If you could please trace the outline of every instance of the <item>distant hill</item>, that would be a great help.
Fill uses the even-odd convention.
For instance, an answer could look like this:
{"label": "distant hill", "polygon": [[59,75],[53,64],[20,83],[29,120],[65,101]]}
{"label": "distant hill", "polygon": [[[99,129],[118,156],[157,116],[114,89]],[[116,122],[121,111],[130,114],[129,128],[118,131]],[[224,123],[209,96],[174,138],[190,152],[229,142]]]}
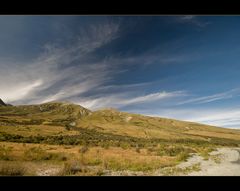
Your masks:
{"label": "distant hill", "polygon": [[[6,106],[7,105],[2,100],[0,104],[7,107],[2,107],[0,111],[0,116],[2,116],[2,123],[6,125],[13,124],[17,125],[26,123],[30,125],[32,121],[37,124],[50,128],[48,125],[67,127],[71,126],[78,129],[93,130],[102,133],[108,133],[116,135],[148,139],[157,139],[174,140],[185,139],[209,141],[213,138],[222,138],[234,140],[240,140],[240,131],[231,129],[223,128],[207,125],[196,123],[157,117],[151,117],[138,114],[133,114],[125,112],[122,112],[112,108],[103,109],[96,111],[92,111],[81,106],[66,102],[52,102],[36,105]],[[1,123],[1,117],[0,119],[0,125]]]}

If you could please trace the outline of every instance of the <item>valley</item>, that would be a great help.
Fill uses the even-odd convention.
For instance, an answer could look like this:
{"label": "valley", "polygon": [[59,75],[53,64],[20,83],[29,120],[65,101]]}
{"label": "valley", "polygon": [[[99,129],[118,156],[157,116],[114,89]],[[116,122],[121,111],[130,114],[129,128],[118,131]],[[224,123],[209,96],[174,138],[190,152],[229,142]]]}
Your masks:
{"label": "valley", "polygon": [[76,175],[77,176],[95,176],[128,175],[173,175],[176,173],[180,175],[191,174],[200,170],[200,165],[197,163],[183,170],[179,170],[178,166],[189,160],[194,155],[202,157],[205,160],[211,160],[211,153],[223,148],[238,148],[240,144],[240,131],[195,123],[157,117],[151,117],[119,111],[115,109],[110,108],[93,111],[80,106],[67,102],[50,102],[45,104],[33,105],[12,106],[5,104],[0,104],[0,175],[60,176]]}

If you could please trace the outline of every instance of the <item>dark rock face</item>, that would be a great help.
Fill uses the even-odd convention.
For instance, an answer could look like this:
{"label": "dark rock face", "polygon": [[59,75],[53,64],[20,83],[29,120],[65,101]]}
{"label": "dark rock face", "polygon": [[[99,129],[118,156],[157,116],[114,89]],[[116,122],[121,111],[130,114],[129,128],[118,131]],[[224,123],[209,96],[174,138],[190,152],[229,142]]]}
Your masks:
{"label": "dark rock face", "polygon": [[7,104],[5,104],[0,98],[0,106],[7,106]]}

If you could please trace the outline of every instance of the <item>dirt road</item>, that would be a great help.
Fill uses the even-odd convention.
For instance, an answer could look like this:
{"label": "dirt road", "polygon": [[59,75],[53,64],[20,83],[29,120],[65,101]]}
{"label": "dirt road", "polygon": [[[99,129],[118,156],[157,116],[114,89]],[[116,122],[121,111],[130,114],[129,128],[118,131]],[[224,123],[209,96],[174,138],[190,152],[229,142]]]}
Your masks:
{"label": "dirt road", "polygon": [[205,160],[200,156],[194,155],[190,158],[189,158],[187,162],[182,163],[177,167],[184,168],[198,164],[201,170],[188,173],[187,175],[194,176],[240,176],[240,148],[221,148],[216,151],[212,152],[210,157],[209,160]]}

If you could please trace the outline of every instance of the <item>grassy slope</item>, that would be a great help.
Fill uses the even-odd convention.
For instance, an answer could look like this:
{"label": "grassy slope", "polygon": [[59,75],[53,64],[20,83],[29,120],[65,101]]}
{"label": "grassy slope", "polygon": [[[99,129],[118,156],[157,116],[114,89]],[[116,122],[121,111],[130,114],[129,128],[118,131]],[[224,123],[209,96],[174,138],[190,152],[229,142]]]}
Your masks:
{"label": "grassy slope", "polygon": [[77,132],[70,132],[66,130],[66,126],[72,127],[71,126],[88,129],[93,129],[100,132],[140,138],[147,138],[176,139],[192,139],[207,140],[212,137],[240,140],[240,131],[222,128],[194,123],[156,117],[149,117],[136,114],[132,114],[111,109],[108,109],[92,112],[80,106],[68,103],[51,102],[39,105],[19,106],[13,107],[9,106],[5,107],[0,107],[0,132],[15,133],[21,135],[59,135],[73,134]]}
{"label": "grassy slope", "polygon": [[[240,143],[240,131],[181,121],[170,119],[151,117],[123,112],[112,109],[106,109],[93,112],[80,106],[68,103],[62,103],[53,102],[39,105],[19,106],[0,106],[0,142],[0,146],[6,145],[0,148],[0,175],[1,173],[1,164],[10,163],[16,161],[27,163],[34,166],[41,166],[39,162],[34,159],[30,161],[26,159],[26,154],[28,147],[40,147],[48,153],[37,153],[44,164],[61,165],[71,163],[73,159],[88,166],[94,165],[98,167],[97,174],[99,173],[99,169],[144,171],[157,169],[162,167],[175,165],[180,161],[185,160],[190,153],[196,152],[205,157],[208,157],[208,152],[218,146],[238,146]],[[61,159],[62,153],[68,156],[67,162]],[[60,157],[50,155],[55,149]],[[78,150],[83,147],[88,148],[86,153]],[[9,145],[14,148],[11,151],[7,152]],[[72,145],[70,150],[67,145]],[[65,170],[70,167],[64,166]],[[23,143],[28,146],[22,146]],[[42,154],[45,157],[41,158]],[[82,174],[82,171],[77,172]],[[69,175],[69,172],[64,173]],[[87,171],[91,174],[93,172]]]}
{"label": "grassy slope", "polygon": [[78,120],[78,126],[85,128],[92,128],[103,132],[107,132],[122,135],[126,135],[135,137],[148,138],[176,139],[188,138],[193,139],[207,140],[210,137],[214,137],[231,139],[240,140],[240,130],[235,130],[222,128],[190,122],[186,122],[172,119],[161,118],[157,117],[151,117],[135,114],[130,114],[125,112],[121,112],[114,110],[100,110],[92,113],[92,114]]}

